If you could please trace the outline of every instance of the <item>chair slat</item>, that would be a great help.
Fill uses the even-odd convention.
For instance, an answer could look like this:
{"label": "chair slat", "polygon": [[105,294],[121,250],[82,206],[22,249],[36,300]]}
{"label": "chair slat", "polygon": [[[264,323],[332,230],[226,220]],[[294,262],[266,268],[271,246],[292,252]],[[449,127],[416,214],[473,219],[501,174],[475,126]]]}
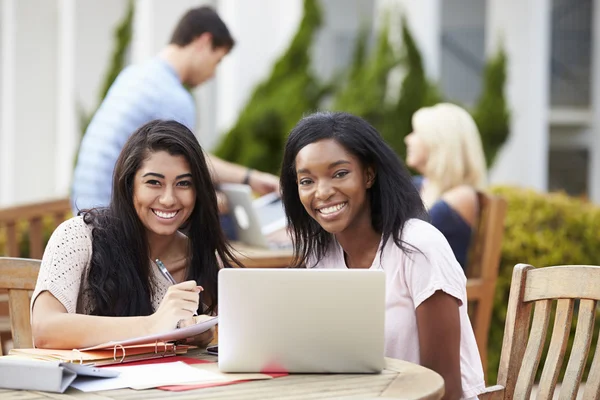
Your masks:
{"label": "chair slat", "polygon": [[9,290],[9,308],[12,334],[14,346],[16,348],[29,348],[33,347],[32,333],[30,321],[29,298],[28,292],[25,290]]}
{"label": "chair slat", "polygon": [[530,398],[533,381],[539,364],[548,327],[552,302],[551,300],[539,300],[535,305],[533,320],[529,338],[514,392],[516,398]]}
{"label": "chair slat", "polygon": [[574,400],[576,399],[579,387],[584,370],[590,345],[592,340],[595,319],[596,307],[597,303],[593,300],[581,300],[579,308],[578,318],[575,336],[571,353],[560,391],[560,399],[565,400],[569,399]]}
{"label": "chair slat", "polygon": [[598,340],[596,344],[596,348],[594,356],[585,385],[585,389],[582,400],[600,400],[600,340]]}
{"label": "chair slat", "polygon": [[6,255],[10,257],[19,257],[19,249],[16,225],[16,222],[13,221],[6,224]]}
{"label": "chair slat", "polygon": [[558,267],[548,267],[535,269],[529,272],[526,284],[526,290],[524,296],[524,301],[534,301],[543,299],[574,298],[600,300],[600,267],[596,266],[562,266]]}
{"label": "chair slat", "polygon": [[569,337],[573,311],[574,301],[569,299],[560,299],[557,303],[557,307],[552,335],[543,370],[539,385],[538,397],[542,399],[551,399],[553,395],[555,387],[563,360]]}
{"label": "chair slat", "polygon": [[30,219],[29,224],[29,234],[30,252],[29,257],[36,259],[41,259],[43,255],[44,248],[43,237],[43,226],[41,217],[38,217]]}
{"label": "chair slat", "polygon": [[512,278],[506,317],[497,383],[501,386],[505,388],[505,392],[511,396],[514,392],[519,372],[525,352],[529,332],[530,316],[533,303],[526,303],[522,302],[522,295],[524,291],[527,272],[534,268],[530,265],[524,264],[517,264],[513,270]]}

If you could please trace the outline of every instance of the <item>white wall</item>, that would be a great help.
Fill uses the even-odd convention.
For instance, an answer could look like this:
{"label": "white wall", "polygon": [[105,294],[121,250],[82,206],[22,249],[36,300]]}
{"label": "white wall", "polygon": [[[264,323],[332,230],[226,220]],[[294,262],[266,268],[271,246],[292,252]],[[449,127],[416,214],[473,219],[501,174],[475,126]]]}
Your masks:
{"label": "white wall", "polygon": [[44,0],[19,0],[14,2],[16,23],[14,84],[15,152],[17,156],[13,161],[12,173],[14,181],[12,202],[21,202],[53,196],[56,176],[55,165],[56,87],[57,65],[57,2]]}
{"label": "white wall", "polygon": [[550,27],[551,2],[544,0],[488,0],[486,37],[488,54],[493,54],[501,42],[507,53],[508,65],[506,95],[511,114],[510,123],[510,135],[490,173],[490,181],[495,184],[513,184],[545,191],[547,187],[548,157],[549,136],[548,134]]}
{"label": "white wall", "polygon": [[88,112],[93,110],[98,104],[102,84],[111,63],[111,59],[115,44],[114,33],[117,26],[125,16],[127,9],[127,2],[123,0],[103,0],[100,8],[97,0],[76,0],[75,51],[76,62],[75,75],[76,99]]}

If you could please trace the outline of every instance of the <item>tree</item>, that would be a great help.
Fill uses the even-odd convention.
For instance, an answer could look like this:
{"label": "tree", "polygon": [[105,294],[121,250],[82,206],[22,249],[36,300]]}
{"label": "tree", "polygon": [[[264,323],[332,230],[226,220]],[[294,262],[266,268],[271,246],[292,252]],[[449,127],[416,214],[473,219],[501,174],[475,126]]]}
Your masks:
{"label": "tree", "polygon": [[487,62],[484,71],[484,80],[482,93],[473,109],[472,114],[477,125],[482,139],[482,144],[488,167],[492,165],[499,150],[506,140],[509,134],[509,115],[504,94],[504,88],[506,80],[506,55],[503,49],[500,49],[497,54]]}
{"label": "tree", "polygon": [[219,156],[227,160],[268,172],[278,173],[281,164],[284,144],[288,133],[306,112],[316,110],[323,96],[332,89],[320,83],[311,70],[310,50],[314,35],[322,23],[321,12],[317,0],[304,0],[304,14],[298,29],[289,47],[275,64],[269,77],[257,86],[232,129],[227,134],[215,152]]}

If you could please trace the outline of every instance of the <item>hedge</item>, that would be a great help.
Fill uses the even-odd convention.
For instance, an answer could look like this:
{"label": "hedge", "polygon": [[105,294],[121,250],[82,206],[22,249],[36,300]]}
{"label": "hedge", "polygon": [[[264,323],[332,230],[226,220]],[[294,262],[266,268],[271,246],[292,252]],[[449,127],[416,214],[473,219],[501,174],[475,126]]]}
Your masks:
{"label": "hedge", "polygon": [[[569,197],[563,193],[543,194],[530,190],[507,187],[493,187],[490,191],[504,197],[508,204],[501,260],[495,295],[488,347],[487,384],[496,383],[497,373],[504,331],[505,320],[513,267],[519,263],[531,264],[535,267],[542,267],[560,265],[580,265],[600,264],[600,207],[576,198]],[[600,323],[600,313],[596,319],[595,334],[589,354],[594,354]],[[574,328],[571,333],[568,351],[574,338]],[[573,317],[573,326],[577,318],[577,307]],[[546,348],[551,337],[548,333]],[[587,365],[588,370],[591,363],[591,356]]]}

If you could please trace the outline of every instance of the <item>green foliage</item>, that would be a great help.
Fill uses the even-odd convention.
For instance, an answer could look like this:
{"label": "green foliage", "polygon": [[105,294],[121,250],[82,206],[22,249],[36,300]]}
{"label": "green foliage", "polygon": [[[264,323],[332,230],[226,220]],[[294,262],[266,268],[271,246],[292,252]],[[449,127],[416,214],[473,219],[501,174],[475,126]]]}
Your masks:
{"label": "green foliage", "polygon": [[346,81],[342,88],[335,93],[332,109],[342,111],[361,116],[377,128],[381,128],[387,119],[394,110],[392,106],[386,103],[387,79],[390,70],[400,62],[399,58],[395,56],[388,39],[389,35],[389,25],[387,19],[379,33],[376,46],[368,57],[366,53],[367,41],[369,33],[364,27],[359,34],[354,52],[353,62],[349,68]]}
{"label": "green foliage", "polygon": [[280,167],[285,139],[288,133],[304,114],[317,109],[322,98],[331,89],[319,82],[311,70],[310,49],[314,35],[321,24],[321,12],[317,0],[304,0],[304,16],[289,47],[275,64],[270,76],[257,86],[234,126],[227,134],[215,153],[224,159],[257,169],[274,173],[278,173]]}
{"label": "green foliage", "polygon": [[432,105],[440,101],[440,96],[432,83],[428,81],[424,68],[422,58],[414,39],[408,27],[407,21],[403,17],[402,26],[402,35],[404,54],[402,61],[406,69],[406,74],[402,82],[398,101],[386,121],[385,125],[380,128],[381,133],[390,146],[404,159],[405,153],[405,148],[404,139],[412,130],[411,116],[419,109],[423,107]]}
{"label": "green foliage", "polygon": [[[495,295],[488,350],[487,383],[493,385],[496,381],[499,361],[502,344],[508,299],[513,268],[517,263],[526,263],[538,267],[558,265],[597,264],[600,259],[600,233],[597,228],[600,224],[600,208],[581,200],[569,197],[564,194],[541,194],[528,190],[505,187],[494,187],[493,192],[504,197],[508,204],[502,248],[502,256]],[[600,329],[600,318],[596,318],[595,337]],[[591,351],[592,355],[598,339],[593,339]],[[569,347],[572,343],[574,330],[572,330]],[[572,320],[576,322],[576,312]],[[587,367],[592,362],[590,357]]]}
{"label": "green foliage", "polygon": [[506,80],[506,54],[502,48],[498,53],[487,62],[484,72],[484,80],[482,93],[472,113],[480,132],[483,147],[488,167],[492,165],[495,160],[497,153],[507,138],[509,133],[509,115],[504,94],[504,88]]}
{"label": "green foliage", "polygon": [[[126,59],[127,51],[131,42],[133,29],[134,5],[133,0],[128,0],[128,7],[125,15],[114,31],[115,46],[113,52],[110,65],[103,82],[101,88],[98,105],[102,102],[110,88],[119,74],[126,65]],[[97,110],[97,107],[88,114],[79,104],[78,109],[82,136],[84,134],[93,116]]]}

